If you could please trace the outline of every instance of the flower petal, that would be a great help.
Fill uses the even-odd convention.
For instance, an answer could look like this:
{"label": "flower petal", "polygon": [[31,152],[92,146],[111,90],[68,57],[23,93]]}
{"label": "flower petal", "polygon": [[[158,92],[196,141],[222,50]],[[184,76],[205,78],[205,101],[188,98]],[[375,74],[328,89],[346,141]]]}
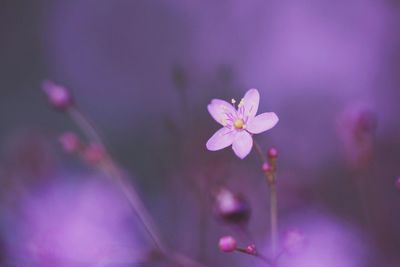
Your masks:
{"label": "flower petal", "polygon": [[253,140],[251,135],[246,131],[239,131],[241,132],[237,132],[234,139],[232,148],[235,153],[238,157],[242,159],[246,157],[250,152],[252,148],[253,144]]}
{"label": "flower petal", "polygon": [[213,151],[219,150],[231,145],[233,142],[236,132],[237,131],[224,127],[220,129],[207,141],[206,146],[208,150]]}
{"label": "flower petal", "polygon": [[243,98],[244,115],[250,117],[250,118],[255,116],[257,112],[259,104],[260,96],[258,90],[253,88],[253,89],[248,90]]}
{"label": "flower petal", "polygon": [[227,121],[231,115],[235,115],[236,117],[236,111],[234,107],[229,103],[223,100],[217,99],[213,99],[209,105],[207,106],[208,110],[211,115],[216,121],[224,126],[228,123]]}
{"label": "flower petal", "polygon": [[267,112],[269,113],[264,113],[260,114],[255,117],[250,119],[246,125],[246,129],[250,132],[254,134],[258,134],[262,132],[266,131],[272,128],[278,123],[279,119],[275,113],[273,112]]}

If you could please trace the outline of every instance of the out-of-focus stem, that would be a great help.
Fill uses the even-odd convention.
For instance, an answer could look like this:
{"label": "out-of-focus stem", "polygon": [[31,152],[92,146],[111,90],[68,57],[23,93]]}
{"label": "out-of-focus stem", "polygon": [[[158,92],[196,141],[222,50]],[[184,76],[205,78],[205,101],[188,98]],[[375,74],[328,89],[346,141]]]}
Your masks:
{"label": "out-of-focus stem", "polygon": [[125,179],[120,170],[111,159],[107,157],[100,167],[106,172],[116,183],[125,196],[144,227],[146,231],[154,243],[157,248],[161,253],[166,254],[167,250],[165,245],[162,241],[153,221],[147,211],[139,196],[134,187],[128,185]]}
{"label": "out-of-focus stem", "polygon": [[254,253],[250,253],[245,249],[241,248],[237,248],[236,251],[246,254],[254,256],[258,258],[266,263],[271,266],[273,266],[273,261],[266,256],[261,253],[257,252],[253,254]]}
{"label": "out-of-focus stem", "polygon": [[[157,248],[164,253],[166,252],[165,246],[161,240],[160,236],[151,218],[134,188],[127,184],[120,170],[109,155],[105,150],[104,160],[99,165],[102,170],[113,179],[125,196],[147,232]],[[100,136],[94,126],[82,112],[76,107],[73,107],[68,110],[72,119],[82,130],[89,140],[102,146],[104,150],[106,149]]]}
{"label": "out-of-focus stem", "polygon": [[[264,172],[270,192],[270,227],[271,241],[272,257],[274,260],[277,255],[278,243],[279,242],[278,237],[278,201],[277,197],[276,178],[275,174],[276,170],[275,162],[271,162],[268,164],[272,164],[271,168],[272,168],[271,172]],[[254,141],[254,146],[263,164],[268,163],[267,159],[258,143]]]}
{"label": "out-of-focus stem", "polygon": [[76,106],[71,106],[67,111],[69,115],[72,119],[81,129],[88,139],[93,142],[104,147],[105,148],[101,138],[94,126],[90,121]]}
{"label": "out-of-focus stem", "polygon": [[257,153],[259,157],[262,162],[263,163],[267,162],[267,159],[262,150],[259,144],[253,140],[253,145],[256,150]]}
{"label": "out-of-focus stem", "polygon": [[170,251],[162,240],[153,220],[141,200],[134,187],[128,184],[120,169],[108,153],[101,138],[93,124],[88,119],[77,107],[73,106],[68,111],[68,113],[72,119],[81,129],[89,140],[91,142],[96,143],[102,147],[105,153],[103,161],[99,165],[102,171],[111,177],[118,186],[125,196],[148,234],[161,254],[169,260],[178,266],[185,267],[205,267],[205,266],[179,253]]}
{"label": "out-of-focus stem", "polygon": [[272,250],[273,258],[275,258],[277,254],[278,238],[278,208],[277,193],[276,182],[274,182],[274,183],[270,185],[270,211],[271,219],[270,217],[271,223],[271,238]]}

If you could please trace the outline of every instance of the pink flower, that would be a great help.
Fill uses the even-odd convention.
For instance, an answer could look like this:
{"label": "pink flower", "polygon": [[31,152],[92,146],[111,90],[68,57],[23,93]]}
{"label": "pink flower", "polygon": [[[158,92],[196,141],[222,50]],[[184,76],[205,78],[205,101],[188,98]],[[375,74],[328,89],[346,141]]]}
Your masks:
{"label": "pink flower", "polygon": [[[223,100],[217,99],[213,99],[207,108],[212,117],[223,126],[223,127],[214,134],[207,142],[206,146],[209,151],[216,151],[232,145],[233,150],[238,157],[242,159],[246,157],[251,151],[253,144],[252,135],[261,133],[274,127],[279,120],[276,114],[272,112],[263,113],[256,116],[259,104],[260,95],[257,89],[250,89],[241,100],[238,105],[237,110],[234,106]],[[232,98],[233,105],[235,102]]]}

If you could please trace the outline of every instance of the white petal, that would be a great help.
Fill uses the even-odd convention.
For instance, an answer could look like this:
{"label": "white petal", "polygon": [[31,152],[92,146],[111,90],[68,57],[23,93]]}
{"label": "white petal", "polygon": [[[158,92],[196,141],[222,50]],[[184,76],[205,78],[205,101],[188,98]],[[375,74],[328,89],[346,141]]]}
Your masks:
{"label": "white petal", "polygon": [[272,128],[278,123],[279,119],[275,113],[273,112],[267,112],[269,113],[264,113],[260,114],[253,118],[249,119],[249,120],[246,125],[246,129],[250,132],[254,134],[258,134],[262,132],[266,131]]}
{"label": "white petal", "polygon": [[236,131],[228,128],[224,127],[219,130],[207,141],[206,146],[208,150],[213,151],[219,150],[229,146],[232,144],[236,133]]}
{"label": "white petal", "polygon": [[253,140],[251,135],[246,131],[239,131],[241,132],[237,132],[234,139],[232,148],[235,153],[238,157],[242,159],[246,157],[250,152],[252,148],[253,144]]}

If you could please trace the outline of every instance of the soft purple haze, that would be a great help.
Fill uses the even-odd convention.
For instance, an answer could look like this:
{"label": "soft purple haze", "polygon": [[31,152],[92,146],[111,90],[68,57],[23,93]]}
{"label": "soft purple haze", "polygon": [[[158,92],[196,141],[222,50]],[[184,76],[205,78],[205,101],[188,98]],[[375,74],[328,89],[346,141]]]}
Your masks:
{"label": "soft purple haze", "polygon": [[[300,254],[282,258],[287,267],[319,266],[352,267],[399,267],[400,228],[400,196],[396,181],[400,174],[400,104],[400,4],[391,0],[320,1],[310,0],[287,1],[241,0],[204,1],[110,0],[39,0],[34,2],[4,1],[0,3],[0,241],[0,266],[87,266],[97,261],[106,266],[130,266],[133,259],[145,259],[140,250],[152,246],[122,193],[97,167],[105,150],[95,144],[83,154],[71,138],[67,140],[76,154],[67,154],[57,141],[61,133],[75,133],[81,142],[87,142],[82,133],[66,114],[52,110],[40,89],[44,80],[50,80],[71,91],[74,101],[97,127],[109,153],[128,175],[170,247],[210,266],[265,266],[255,258],[235,253],[221,253],[218,248],[219,237],[233,235],[241,248],[253,244],[267,252],[270,246],[269,225],[269,193],[262,173],[263,167],[253,150],[241,161],[229,148],[211,152],[206,149],[207,140],[221,127],[210,117],[207,106],[212,99],[239,100],[252,87],[260,91],[259,113],[272,111],[279,116],[279,122],[271,131],[251,136],[265,151],[274,146],[279,152],[277,164],[280,231],[281,243],[287,230],[297,229],[306,236],[307,246]],[[215,194],[221,187],[244,198],[246,205],[246,230],[227,224],[215,214]],[[151,266],[162,266],[170,264],[161,261],[146,263]]]}

